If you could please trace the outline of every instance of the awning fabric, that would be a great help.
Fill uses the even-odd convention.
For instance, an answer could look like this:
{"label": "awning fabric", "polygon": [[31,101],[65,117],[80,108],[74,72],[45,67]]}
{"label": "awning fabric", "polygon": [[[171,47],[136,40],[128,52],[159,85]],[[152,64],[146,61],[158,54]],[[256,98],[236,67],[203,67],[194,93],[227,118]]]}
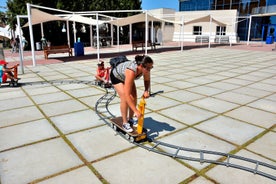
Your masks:
{"label": "awning fabric", "polygon": [[[61,21],[65,21],[65,19],[61,18],[61,17],[50,14],[47,13],[34,8],[33,9],[32,7],[31,12],[32,25],[43,23],[43,22],[56,21],[60,20]],[[27,23],[22,27],[26,27],[29,26],[29,23]]]}
{"label": "awning fabric", "polygon": [[[136,23],[141,22],[145,22],[146,18],[146,13],[142,13],[135,15],[124,18],[111,21],[108,23],[119,26],[123,26]],[[157,18],[150,15],[147,15],[147,20],[150,21],[159,21],[161,20]]]}
{"label": "awning fabric", "polygon": [[227,25],[213,18],[209,15],[208,15],[206,16],[205,16],[191,20],[191,21],[184,22],[184,25],[192,24],[202,22],[208,22],[212,21],[210,22],[215,23],[221,26],[223,26]]}
{"label": "awning fabric", "polygon": [[[90,18],[81,16],[82,15],[72,15],[64,17],[65,20],[78,22],[81,23],[91,25],[97,25],[97,20],[95,19]],[[98,20],[98,23],[99,25],[105,23],[105,21]]]}

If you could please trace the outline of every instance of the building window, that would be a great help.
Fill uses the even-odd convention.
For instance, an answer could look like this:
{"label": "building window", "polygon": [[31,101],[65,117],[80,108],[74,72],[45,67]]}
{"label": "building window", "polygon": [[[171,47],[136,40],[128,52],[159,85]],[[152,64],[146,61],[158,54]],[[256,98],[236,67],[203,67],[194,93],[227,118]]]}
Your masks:
{"label": "building window", "polygon": [[193,29],[193,35],[202,35],[202,26],[194,26]]}
{"label": "building window", "polygon": [[165,26],[174,26],[174,24],[169,22],[165,22]]}
{"label": "building window", "polygon": [[226,27],[224,26],[217,26],[216,29],[216,35],[226,35]]}

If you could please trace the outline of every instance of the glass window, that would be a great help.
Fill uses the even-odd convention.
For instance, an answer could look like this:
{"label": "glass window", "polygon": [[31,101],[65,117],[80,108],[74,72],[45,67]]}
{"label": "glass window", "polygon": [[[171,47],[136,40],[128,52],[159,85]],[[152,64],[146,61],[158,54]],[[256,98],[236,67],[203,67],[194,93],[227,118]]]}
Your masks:
{"label": "glass window", "polygon": [[193,35],[202,35],[202,26],[194,26],[193,29]]}
{"label": "glass window", "polygon": [[226,35],[226,27],[224,26],[217,26],[216,29],[216,35]]}

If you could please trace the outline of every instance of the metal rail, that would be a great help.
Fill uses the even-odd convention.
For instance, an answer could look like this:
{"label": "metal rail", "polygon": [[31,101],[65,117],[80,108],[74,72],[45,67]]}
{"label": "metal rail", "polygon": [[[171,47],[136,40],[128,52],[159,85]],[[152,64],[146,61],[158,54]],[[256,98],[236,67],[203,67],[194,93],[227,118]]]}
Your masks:
{"label": "metal rail", "polygon": [[[178,146],[152,139],[148,141],[152,144],[146,144],[143,142],[132,142],[136,145],[149,151],[168,156],[179,159],[187,160],[192,161],[196,161],[201,163],[208,163],[213,164],[222,165],[246,171],[266,177],[273,180],[276,180],[276,176],[271,173],[275,173],[276,169],[276,166],[271,165],[260,161],[231,154],[213,151],[204,150],[188,148]],[[110,102],[114,99],[116,95],[116,91],[112,88],[106,90],[106,94],[99,99],[96,103],[95,108],[97,114],[108,126],[112,127],[107,117],[114,117],[114,115],[109,111],[108,106]],[[238,163],[237,161],[245,162],[253,167],[236,164],[234,163]],[[197,157],[185,156],[185,153],[195,153],[198,155]],[[123,133],[117,130],[117,132],[120,136],[129,141]],[[104,111],[100,111],[99,107],[105,107]],[[219,157],[215,159],[207,158],[211,156],[212,157],[217,156],[215,157]],[[267,173],[270,169],[270,173]],[[153,144],[153,146],[150,145]]]}
{"label": "metal rail", "polygon": [[[266,177],[275,181],[276,177],[275,173],[276,171],[276,166],[267,163],[252,159],[230,154],[226,153],[197,149],[187,148],[174,145],[159,141],[157,140],[151,139],[146,142],[132,142],[133,144],[149,151],[168,156],[173,158],[192,161],[200,162],[201,164],[206,163],[221,165],[238,169],[246,171]],[[112,125],[109,119],[115,117],[110,111],[108,107],[110,103],[116,96],[116,92],[112,86],[109,88],[105,88],[105,94],[100,98],[98,100],[95,105],[95,109],[96,113],[106,124],[112,128]],[[54,85],[61,84],[80,84],[95,85],[95,82],[91,81],[67,80],[53,80],[55,81],[40,82],[26,83],[20,85],[33,85],[50,84]],[[122,132],[116,131],[117,134],[128,141],[130,141]],[[193,157],[189,156],[185,156],[185,154],[188,155],[189,153],[193,153],[198,156]],[[239,161],[244,163],[244,165],[237,164]],[[214,157],[215,155],[216,159],[212,159],[209,157]],[[252,166],[243,166],[246,164]],[[160,92],[152,94],[155,95]]]}

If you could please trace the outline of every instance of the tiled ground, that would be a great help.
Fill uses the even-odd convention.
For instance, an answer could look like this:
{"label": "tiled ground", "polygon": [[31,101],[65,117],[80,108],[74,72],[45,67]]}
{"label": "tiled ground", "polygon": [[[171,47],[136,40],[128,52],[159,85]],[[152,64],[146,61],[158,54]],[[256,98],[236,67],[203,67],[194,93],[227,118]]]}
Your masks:
{"label": "tiled ground", "polygon": [[[264,183],[276,183],[271,179],[229,167],[176,159],[151,152],[135,146],[120,137],[96,115],[94,106],[97,100],[104,94],[104,90],[93,85],[60,83],[64,80],[80,80],[91,81],[96,70],[96,59],[91,59],[78,61],[25,67],[25,74],[20,75],[22,83],[29,84],[16,88],[10,88],[4,85],[0,89],[0,184],[39,183],[47,184],[56,183],[121,183],[183,183],[202,184],[221,183],[225,184]],[[150,54],[155,63],[152,72],[151,92],[164,91],[154,97],[147,99],[145,122],[149,137],[172,144],[185,147],[230,153],[276,165],[276,124],[276,57],[275,52],[270,52],[243,50],[237,50],[225,48],[205,48],[180,51],[163,52]],[[109,107],[112,113],[119,115],[119,98],[114,98]],[[268,169],[260,167],[259,169],[276,177],[276,170]],[[143,80],[137,81],[138,93],[141,95]],[[52,84],[36,82],[58,80]],[[187,156],[197,156],[193,153],[183,153]],[[249,165],[240,161],[233,161],[241,165]],[[219,159],[218,155],[209,157],[213,159]],[[133,59],[135,55],[129,55],[129,59]],[[253,163],[251,167],[256,168]]]}

